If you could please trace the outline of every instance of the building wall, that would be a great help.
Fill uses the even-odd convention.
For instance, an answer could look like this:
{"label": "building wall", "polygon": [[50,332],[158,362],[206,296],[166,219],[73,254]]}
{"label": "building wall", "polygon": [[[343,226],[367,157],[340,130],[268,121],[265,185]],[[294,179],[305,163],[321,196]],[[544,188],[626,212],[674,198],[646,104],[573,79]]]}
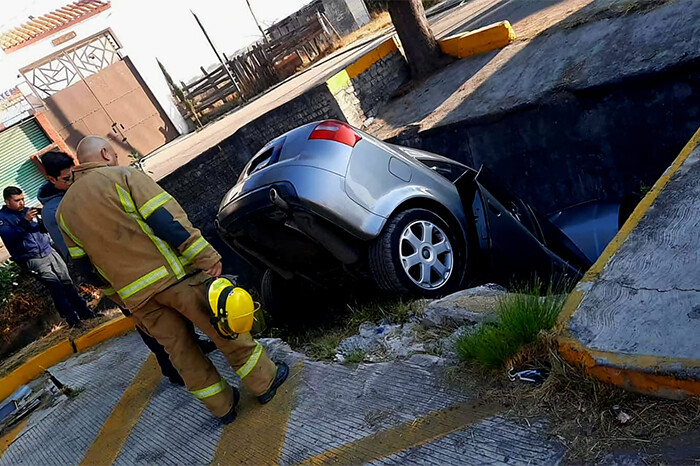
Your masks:
{"label": "building wall", "polygon": [[364,0],[345,0],[349,10],[353,16],[358,27],[361,27],[370,22],[371,18],[365,3]]}
{"label": "building wall", "polygon": [[346,35],[356,30],[369,22],[370,18],[363,0],[323,0],[326,16],[341,36]]}

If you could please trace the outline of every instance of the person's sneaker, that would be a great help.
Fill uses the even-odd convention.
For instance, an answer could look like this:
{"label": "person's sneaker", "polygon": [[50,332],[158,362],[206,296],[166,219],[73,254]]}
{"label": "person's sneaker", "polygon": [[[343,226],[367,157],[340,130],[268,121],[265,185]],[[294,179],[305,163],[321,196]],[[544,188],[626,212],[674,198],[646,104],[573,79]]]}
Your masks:
{"label": "person's sneaker", "polygon": [[276,364],[277,368],[276,376],[275,377],[270,388],[263,394],[257,397],[259,402],[262,404],[265,404],[271,401],[274,397],[276,393],[277,387],[278,389],[287,378],[289,374],[289,368],[287,364],[282,362]]}
{"label": "person's sneaker", "polygon": [[234,396],[233,404],[231,408],[228,413],[219,419],[224,425],[232,423],[236,419],[237,415],[236,409],[240,398],[240,394],[237,388],[232,387]]}
{"label": "person's sneaker", "polygon": [[210,340],[198,339],[197,342],[198,345],[204,354],[208,354],[216,350],[217,348],[214,342]]}

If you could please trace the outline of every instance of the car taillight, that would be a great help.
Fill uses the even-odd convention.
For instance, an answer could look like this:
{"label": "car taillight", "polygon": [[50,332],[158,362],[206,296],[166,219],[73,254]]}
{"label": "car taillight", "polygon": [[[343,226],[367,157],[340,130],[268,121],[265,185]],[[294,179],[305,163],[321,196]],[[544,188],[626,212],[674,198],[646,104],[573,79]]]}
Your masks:
{"label": "car taillight", "polygon": [[308,139],[329,140],[334,141],[353,147],[362,139],[360,135],[356,133],[354,129],[349,125],[340,121],[330,120],[321,123],[316,126],[310,135]]}

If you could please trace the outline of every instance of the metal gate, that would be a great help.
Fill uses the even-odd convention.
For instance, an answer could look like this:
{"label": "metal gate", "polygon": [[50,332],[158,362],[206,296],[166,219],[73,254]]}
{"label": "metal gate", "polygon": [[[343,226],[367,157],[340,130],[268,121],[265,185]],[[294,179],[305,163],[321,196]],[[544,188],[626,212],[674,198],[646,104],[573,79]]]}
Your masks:
{"label": "metal gate", "polygon": [[0,191],[8,186],[19,186],[24,192],[27,205],[33,206],[38,204],[36,197],[39,188],[45,181],[43,174],[39,171],[30,157],[52,145],[51,141],[43,131],[35,119],[31,119],[15,125],[0,132],[0,159],[2,163],[0,170]]}
{"label": "metal gate", "polygon": [[120,46],[112,33],[108,30],[51,56],[22,70],[23,75],[44,102],[50,122],[73,151],[85,135],[98,135],[110,140],[118,153],[122,164],[128,164],[130,155],[145,155],[175,138],[179,134],[153,97],[128,59],[120,55]]}

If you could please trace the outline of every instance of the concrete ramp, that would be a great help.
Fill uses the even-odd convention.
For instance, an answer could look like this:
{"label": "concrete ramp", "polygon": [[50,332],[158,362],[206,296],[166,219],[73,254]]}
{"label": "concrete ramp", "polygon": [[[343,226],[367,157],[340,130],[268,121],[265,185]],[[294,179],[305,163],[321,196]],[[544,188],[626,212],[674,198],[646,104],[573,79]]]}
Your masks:
{"label": "concrete ramp", "polygon": [[595,377],[633,391],[669,398],[677,398],[700,393],[700,146],[700,130],[698,130],[676,159],[641,202],[619,233],[569,297],[562,313],[560,324],[564,331],[559,340],[560,353],[570,362],[583,365]]}

